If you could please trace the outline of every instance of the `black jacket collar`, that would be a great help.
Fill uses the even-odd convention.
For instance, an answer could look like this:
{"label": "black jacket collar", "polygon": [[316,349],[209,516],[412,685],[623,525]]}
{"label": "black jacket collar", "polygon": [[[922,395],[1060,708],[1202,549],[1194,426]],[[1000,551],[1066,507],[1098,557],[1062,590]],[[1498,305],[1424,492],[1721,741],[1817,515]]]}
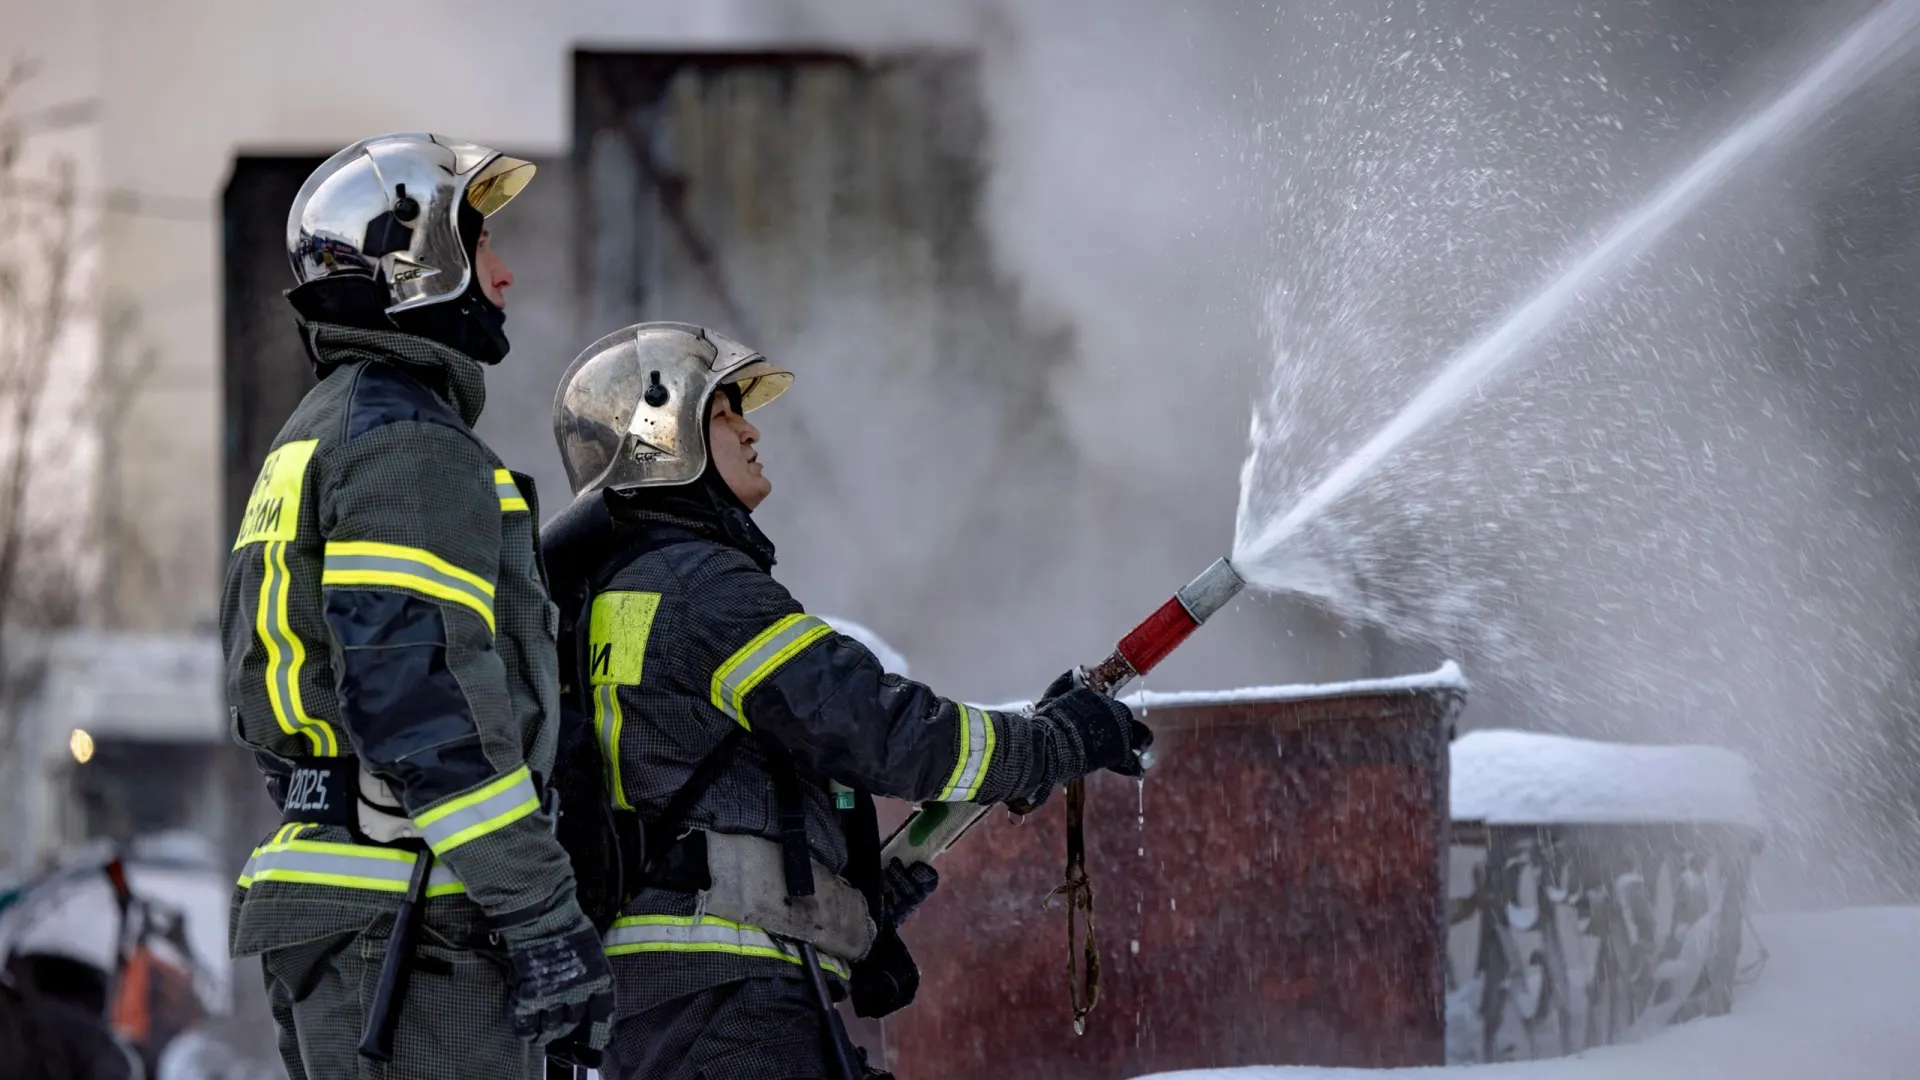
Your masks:
{"label": "black jacket collar", "polygon": [[763,571],[770,571],[777,561],[774,545],[710,464],[701,477],[693,483],[677,487],[645,489],[606,495],[606,504],[617,527],[640,528],[656,524],[672,525],[736,549],[750,557]]}
{"label": "black jacket collar", "polygon": [[470,428],[478,421],[486,401],[484,369],[478,361],[454,349],[424,337],[393,331],[373,330],[322,322],[303,322],[302,330],[318,373],[323,379],[332,368],[366,359],[402,369],[448,401]]}

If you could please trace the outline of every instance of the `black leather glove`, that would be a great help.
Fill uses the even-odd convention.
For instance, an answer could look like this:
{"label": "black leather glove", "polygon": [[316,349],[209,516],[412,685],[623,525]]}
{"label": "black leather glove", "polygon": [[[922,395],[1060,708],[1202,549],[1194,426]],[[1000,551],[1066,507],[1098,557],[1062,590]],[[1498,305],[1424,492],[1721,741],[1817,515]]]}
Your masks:
{"label": "black leather glove", "polygon": [[1043,708],[1055,699],[1080,685],[1077,673],[1070,669],[1053,680],[1035,701],[1035,710]]}
{"label": "black leather glove", "polygon": [[494,921],[494,933],[506,952],[514,983],[509,1002],[509,1020],[515,1034],[547,1048],[549,1056],[579,1064],[596,1064],[610,1032],[615,1002],[611,973],[600,937],[572,897],[546,912],[525,915],[518,913]]}
{"label": "black leather glove", "polygon": [[1144,775],[1144,765],[1139,755],[1152,745],[1152,730],[1135,718],[1129,708],[1117,699],[1083,688],[1073,688],[1036,707],[1035,715],[1074,732],[1083,752],[1082,767],[1062,779],[1106,769],[1124,776],[1137,778]]}
{"label": "black leather glove", "polygon": [[897,929],[938,888],[939,874],[930,864],[919,861],[910,865],[895,857],[882,871],[880,891],[885,921]]}
{"label": "black leather glove", "polygon": [[863,1018],[883,1018],[913,1002],[920,980],[918,968],[905,944],[893,926],[883,926],[866,956],[854,964],[851,974],[850,997],[856,1016]]}

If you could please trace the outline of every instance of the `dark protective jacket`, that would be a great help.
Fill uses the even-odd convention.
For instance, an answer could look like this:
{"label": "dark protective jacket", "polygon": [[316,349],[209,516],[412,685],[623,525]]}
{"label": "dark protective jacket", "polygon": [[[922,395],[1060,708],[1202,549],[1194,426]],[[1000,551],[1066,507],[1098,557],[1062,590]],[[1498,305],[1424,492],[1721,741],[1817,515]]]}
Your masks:
{"label": "dark protective jacket", "polygon": [[[349,754],[384,783],[436,858],[428,910],[469,901],[496,916],[571,896],[573,875],[542,804],[557,726],[556,621],[538,555],[537,502],[530,480],[508,472],[472,429],[484,403],[482,367],[465,355],[418,336],[309,323],[304,330],[322,376],[275,438],[248,502],[227,568],[221,618],[232,730],[271,777]],[[254,851],[236,893],[232,944],[236,956],[361,928],[396,906],[414,860],[409,851],[366,843],[351,826],[288,824]],[[289,798],[289,806],[355,800],[356,792],[316,791],[310,769]]]}
{"label": "dark protective jacket", "polygon": [[[856,885],[862,867],[850,867],[847,815],[836,809],[829,785],[916,801],[999,802],[1049,787],[1070,773],[1076,748],[1062,745],[1044,720],[969,707],[884,670],[869,650],[811,615],[772,577],[773,547],[710,472],[696,484],[634,496],[585,496],[549,524],[547,554],[563,605],[572,579],[593,579],[577,688],[601,744],[606,789],[616,806],[651,823],[713,753],[729,757],[685,818],[684,828],[781,838],[775,757],[787,754],[799,774],[813,858]],[[607,935],[624,1016],[697,990],[747,976],[802,976],[793,952],[760,930],[697,914],[693,892],[649,886],[634,894]],[[847,959],[828,956],[826,967],[844,975]],[[665,544],[646,543],[650,531],[670,533]],[[563,661],[563,684],[577,670]]]}

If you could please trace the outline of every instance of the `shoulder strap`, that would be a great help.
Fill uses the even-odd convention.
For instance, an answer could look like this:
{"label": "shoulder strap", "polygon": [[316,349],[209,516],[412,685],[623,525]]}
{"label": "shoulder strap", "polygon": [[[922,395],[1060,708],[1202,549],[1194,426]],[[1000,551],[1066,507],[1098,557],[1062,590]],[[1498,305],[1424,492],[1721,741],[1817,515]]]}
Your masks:
{"label": "shoulder strap", "polygon": [[725,736],[719,745],[700,761],[686,782],[671,797],[656,820],[645,826],[647,832],[646,861],[640,871],[644,879],[657,869],[657,861],[665,852],[688,815],[731,763],[733,752],[745,730],[737,728]]}

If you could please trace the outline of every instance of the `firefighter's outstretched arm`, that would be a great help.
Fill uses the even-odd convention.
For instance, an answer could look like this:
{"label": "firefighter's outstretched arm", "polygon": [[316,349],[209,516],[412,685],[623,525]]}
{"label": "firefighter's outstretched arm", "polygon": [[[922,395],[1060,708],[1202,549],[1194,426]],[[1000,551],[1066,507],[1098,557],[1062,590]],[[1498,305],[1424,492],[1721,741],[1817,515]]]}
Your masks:
{"label": "firefighter's outstretched arm", "polygon": [[702,619],[715,661],[708,693],[713,704],[745,728],[771,738],[808,765],[840,781],[871,792],[910,800],[991,803],[1034,796],[1069,778],[1123,763],[1133,722],[1126,705],[1086,690],[1071,690],[1028,715],[984,710],[938,695],[924,685],[886,672],[868,649],[805,612],[775,580],[735,561],[689,593],[713,597],[724,617]]}

